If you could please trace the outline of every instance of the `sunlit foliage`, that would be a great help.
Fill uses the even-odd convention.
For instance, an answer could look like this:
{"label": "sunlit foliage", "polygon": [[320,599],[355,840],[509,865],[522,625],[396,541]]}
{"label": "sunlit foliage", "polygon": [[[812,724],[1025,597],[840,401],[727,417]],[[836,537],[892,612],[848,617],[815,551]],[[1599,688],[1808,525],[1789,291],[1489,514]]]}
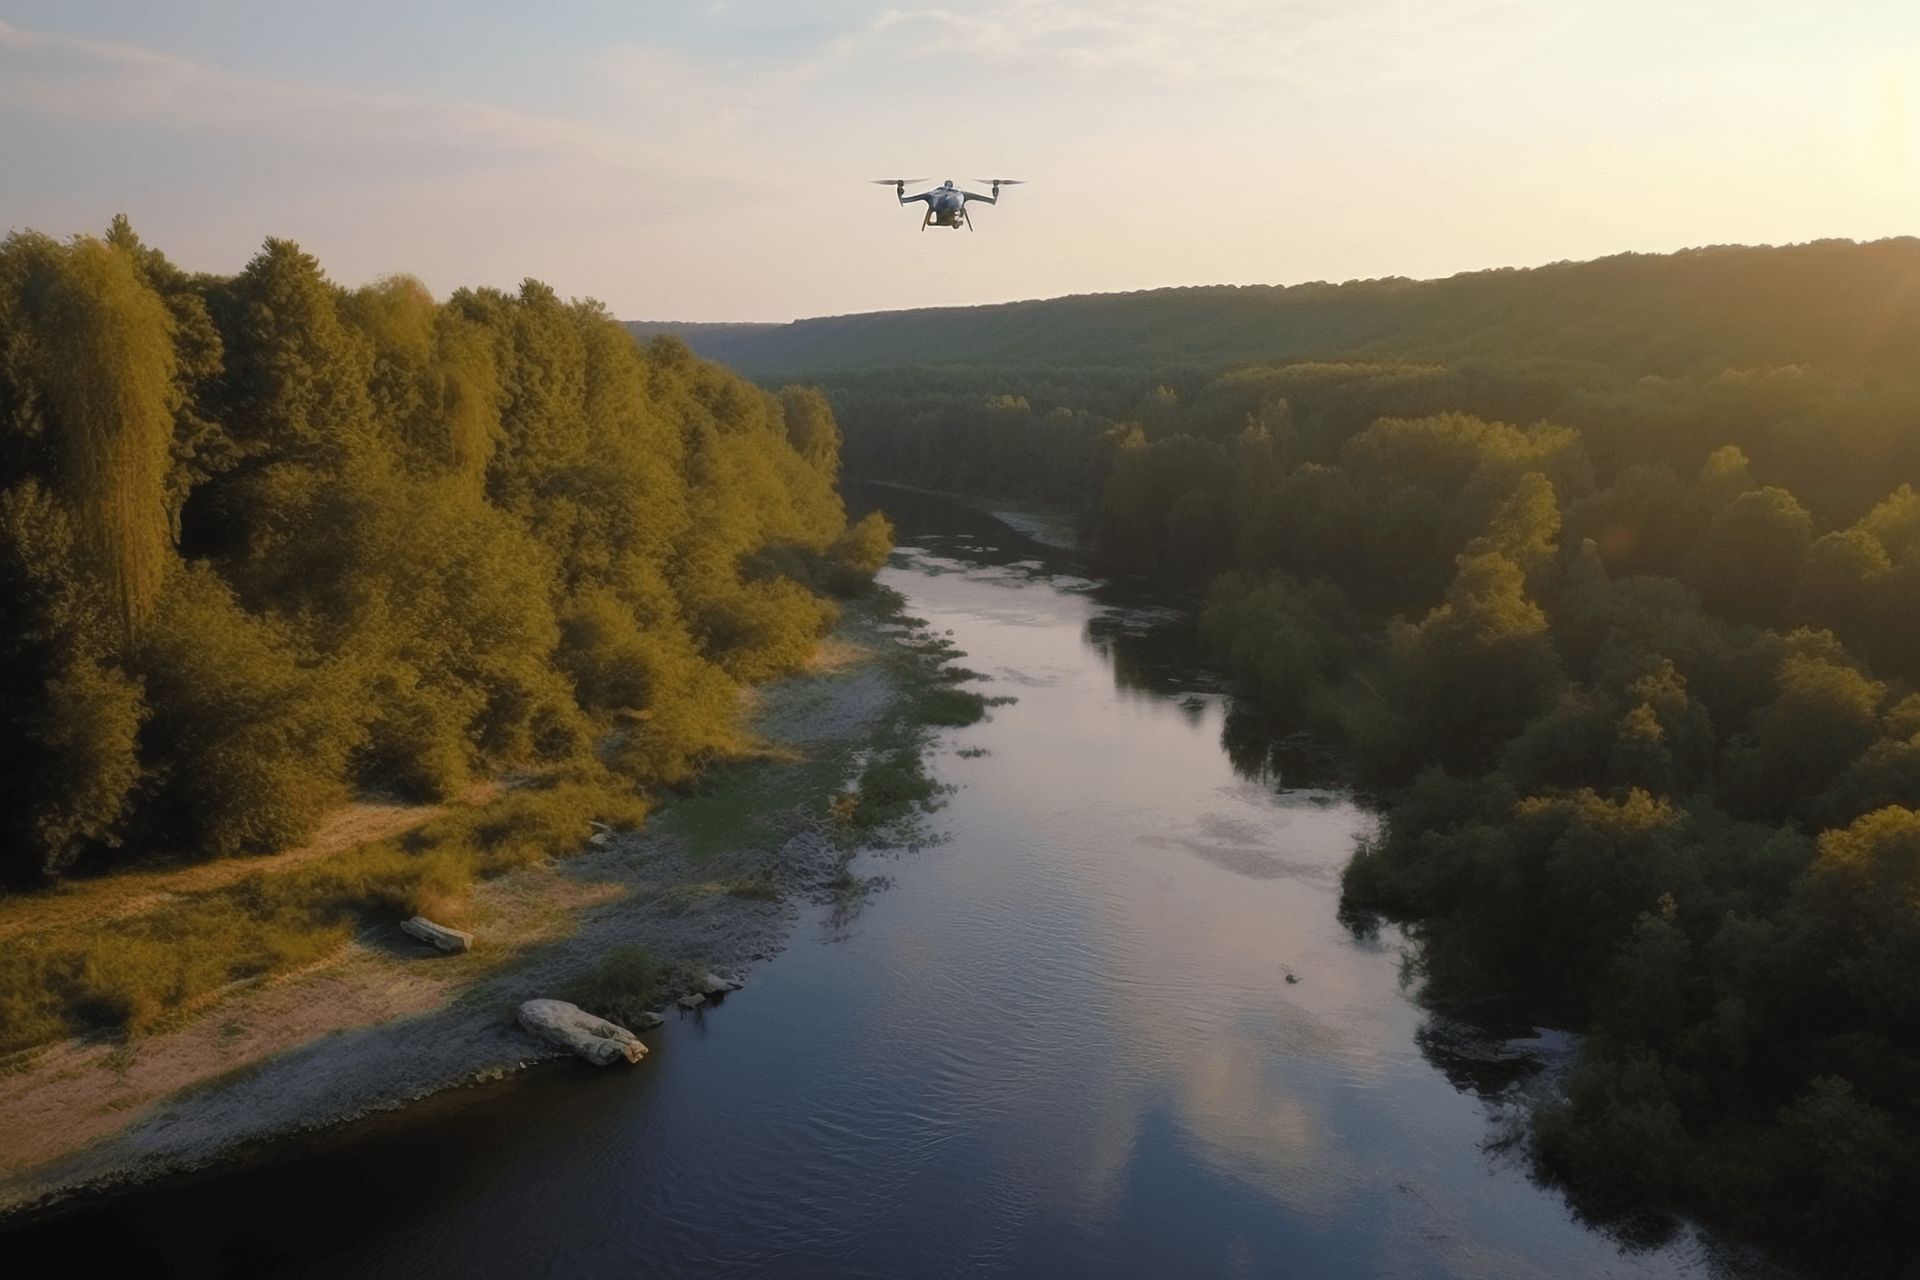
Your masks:
{"label": "sunlit foliage", "polygon": [[17,233],[0,244],[0,672],[8,712],[0,728],[5,880],[18,884],[138,858],[268,853],[300,840],[326,807],[362,785],[442,800],[482,773],[608,760],[628,788],[681,781],[707,757],[741,747],[738,684],[797,669],[836,610],[820,589],[856,590],[888,554],[884,519],[848,528],[836,489],[840,430],[819,391],[764,392],[662,338],[642,349],[595,302],[565,301],[534,280],[513,291],[461,290],[442,303],[406,276],[346,291],[292,242],[273,239],[234,277],[188,276],[117,220],[104,239]]}

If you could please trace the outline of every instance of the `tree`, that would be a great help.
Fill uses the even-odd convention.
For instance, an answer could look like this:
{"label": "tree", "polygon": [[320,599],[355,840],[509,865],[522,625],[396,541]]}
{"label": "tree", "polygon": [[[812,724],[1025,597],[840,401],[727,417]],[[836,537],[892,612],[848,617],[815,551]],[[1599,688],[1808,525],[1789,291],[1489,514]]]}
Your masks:
{"label": "tree", "polygon": [[59,457],[59,489],[74,514],[78,545],[114,602],[124,641],[129,641],[151,612],[171,558],[166,486],[173,421],[175,368],[168,313],[158,298],[139,281],[128,255],[97,240],[81,238],[64,252],[36,307],[44,363],[38,373],[47,408],[47,429]]}
{"label": "tree", "polygon": [[1880,582],[1892,569],[1892,562],[1881,543],[1859,527],[1825,534],[1809,545],[1794,585],[1790,608],[1793,618],[1804,625],[1829,627],[1845,637],[1871,637],[1871,601]]}
{"label": "tree", "polygon": [[1561,678],[1542,611],[1526,596],[1522,566],[1501,553],[1464,555],[1445,602],[1407,632],[1401,644],[1408,661],[1399,681],[1398,703],[1407,709],[1418,748],[1450,766],[1484,770],[1504,743],[1547,705]]}
{"label": "tree", "polygon": [[781,389],[780,396],[787,440],[804,461],[830,478],[834,476],[839,465],[840,435],[827,399],[818,387],[787,386]]}
{"label": "tree", "polygon": [[372,366],[370,347],[340,323],[335,290],[314,258],[289,240],[267,238],[261,251],[216,299],[228,356],[227,379],[232,401],[225,419],[236,438],[255,452],[266,451],[289,462],[335,469],[371,443],[373,404],[367,388]]}
{"label": "tree", "polygon": [[1800,651],[1788,651],[1777,672],[1778,694],[1753,716],[1747,734],[1730,747],[1727,765],[1731,795],[1742,811],[1777,817],[1809,812],[1815,798],[1837,779],[1878,736],[1878,712],[1887,689],[1849,664],[1827,633],[1795,633],[1802,641]]}
{"label": "tree", "polygon": [[1864,815],[1845,828],[1826,831],[1820,838],[1818,859],[1810,876],[1809,889],[1826,913],[1860,936],[1910,933],[1920,926],[1915,904],[1920,902],[1920,812],[1897,805]]}
{"label": "tree", "polygon": [[80,572],[73,522],[62,503],[30,479],[0,493],[0,599],[7,603],[0,635],[0,703],[9,709],[0,727],[0,882],[30,884],[64,870],[86,851],[117,844],[141,769],[134,738],[145,716],[140,687],[107,660],[121,642],[105,587]]}
{"label": "tree", "polygon": [[1812,518],[1803,506],[1785,489],[1771,487],[1744,492],[1715,514],[1688,560],[1686,578],[1713,608],[1743,622],[1769,623],[1787,616],[1790,595],[1812,538]]}

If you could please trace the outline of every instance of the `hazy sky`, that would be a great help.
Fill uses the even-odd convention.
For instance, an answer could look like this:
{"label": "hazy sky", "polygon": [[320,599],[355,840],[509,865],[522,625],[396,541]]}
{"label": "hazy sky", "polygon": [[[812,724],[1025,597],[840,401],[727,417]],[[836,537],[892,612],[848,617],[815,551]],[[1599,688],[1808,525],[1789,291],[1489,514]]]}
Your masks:
{"label": "hazy sky", "polygon": [[[1187,284],[1418,275],[1710,243],[1873,237],[1920,232],[1920,0],[1168,0],[989,0],[985,3],[594,2],[179,3],[0,0],[0,224],[64,233],[102,228],[116,210],[186,267],[233,271],[268,233],[297,239],[346,284],[407,270],[436,290],[536,276],[630,318],[754,319]],[[929,229],[865,179],[898,175],[961,181],[1003,174],[1033,181],[977,216],[978,234]]]}

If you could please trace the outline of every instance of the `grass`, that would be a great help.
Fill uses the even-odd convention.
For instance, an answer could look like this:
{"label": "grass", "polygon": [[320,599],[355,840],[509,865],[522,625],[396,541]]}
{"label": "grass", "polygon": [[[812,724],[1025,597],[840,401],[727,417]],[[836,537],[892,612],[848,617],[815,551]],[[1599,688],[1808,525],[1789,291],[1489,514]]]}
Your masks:
{"label": "grass", "polygon": [[460,923],[471,884],[550,857],[568,855],[585,846],[591,818],[623,829],[639,825],[647,806],[630,786],[598,766],[582,764],[537,780],[477,809],[449,813],[395,840],[377,841],[286,873],[263,871],[216,890],[186,897],[122,921],[20,937],[0,955],[0,1054],[91,1031],[128,1035],[150,1032],[204,1005],[234,983],[271,976],[324,960],[367,925],[421,913],[443,923]]}
{"label": "grass", "polygon": [[634,943],[615,947],[608,951],[594,970],[566,989],[567,998],[589,1012],[622,1025],[631,1025],[664,1001],[673,977],[671,968],[646,947]]}
{"label": "grass", "polygon": [[916,748],[874,755],[863,768],[855,787],[839,794],[833,802],[833,814],[838,825],[853,832],[870,833],[907,819],[930,806],[942,788],[926,774],[920,753]]}

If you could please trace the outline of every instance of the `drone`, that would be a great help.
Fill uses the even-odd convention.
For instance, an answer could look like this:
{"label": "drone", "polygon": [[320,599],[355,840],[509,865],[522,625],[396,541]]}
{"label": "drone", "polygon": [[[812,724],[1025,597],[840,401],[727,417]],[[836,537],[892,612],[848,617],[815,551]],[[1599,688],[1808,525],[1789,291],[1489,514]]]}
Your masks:
{"label": "drone", "polygon": [[996,204],[1002,186],[1022,185],[1023,180],[998,178],[979,181],[991,184],[992,194],[984,195],[957,188],[952,180],[947,180],[940,186],[913,196],[906,195],[906,187],[926,179],[896,179],[873,180],[876,185],[894,185],[900,205],[922,201],[928,206],[921,225],[923,232],[929,224],[958,229],[963,223],[971,231],[973,227],[967,208],[968,201]]}

